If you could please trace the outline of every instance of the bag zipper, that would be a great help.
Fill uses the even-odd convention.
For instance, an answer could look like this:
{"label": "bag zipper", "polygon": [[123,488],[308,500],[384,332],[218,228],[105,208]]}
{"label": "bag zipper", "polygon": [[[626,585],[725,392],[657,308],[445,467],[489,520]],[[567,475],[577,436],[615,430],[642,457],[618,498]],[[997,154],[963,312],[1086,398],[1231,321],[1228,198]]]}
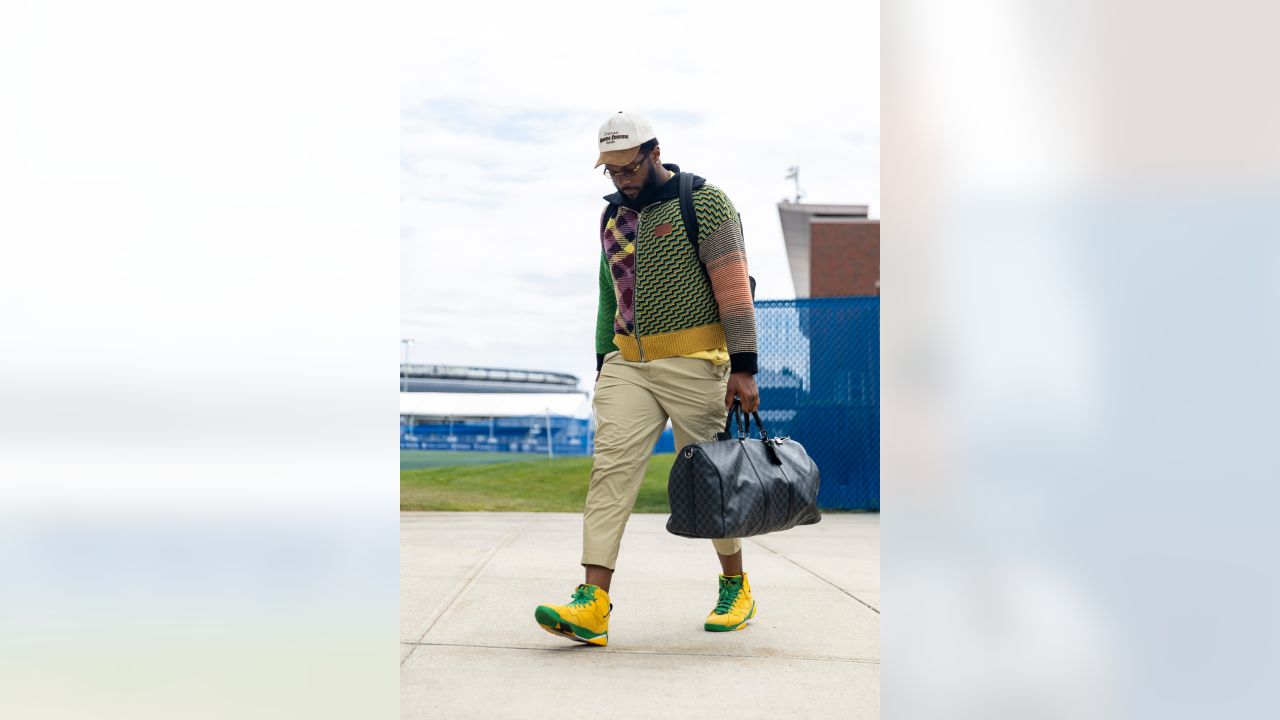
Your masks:
{"label": "bag zipper", "polygon": [[[641,364],[646,362],[643,345],[638,326],[638,299],[640,295],[638,291],[639,271],[639,254],[643,209],[637,211],[637,224],[635,234],[635,278],[633,314],[633,329],[639,351]],[[650,203],[649,207],[666,202],[661,200]]]}

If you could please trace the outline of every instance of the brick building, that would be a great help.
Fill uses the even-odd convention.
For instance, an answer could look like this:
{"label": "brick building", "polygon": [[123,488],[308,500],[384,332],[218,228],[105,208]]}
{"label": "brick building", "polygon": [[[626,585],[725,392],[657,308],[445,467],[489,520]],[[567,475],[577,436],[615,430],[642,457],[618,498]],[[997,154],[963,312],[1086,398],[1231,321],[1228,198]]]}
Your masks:
{"label": "brick building", "polygon": [[879,250],[880,220],[868,218],[868,207],[864,205],[845,205],[794,203],[784,200],[778,206],[789,263],[797,298],[820,297],[879,296]]}

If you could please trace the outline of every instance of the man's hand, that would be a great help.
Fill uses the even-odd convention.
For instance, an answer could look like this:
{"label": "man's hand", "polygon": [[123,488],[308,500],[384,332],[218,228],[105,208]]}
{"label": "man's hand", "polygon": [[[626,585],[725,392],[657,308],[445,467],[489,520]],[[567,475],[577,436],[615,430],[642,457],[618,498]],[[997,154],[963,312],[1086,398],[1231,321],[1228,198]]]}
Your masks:
{"label": "man's hand", "polygon": [[731,373],[728,381],[725,401],[726,411],[732,406],[735,396],[740,399],[743,411],[747,413],[755,412],[759,406],[759,397],[754,375],[748,372]]}

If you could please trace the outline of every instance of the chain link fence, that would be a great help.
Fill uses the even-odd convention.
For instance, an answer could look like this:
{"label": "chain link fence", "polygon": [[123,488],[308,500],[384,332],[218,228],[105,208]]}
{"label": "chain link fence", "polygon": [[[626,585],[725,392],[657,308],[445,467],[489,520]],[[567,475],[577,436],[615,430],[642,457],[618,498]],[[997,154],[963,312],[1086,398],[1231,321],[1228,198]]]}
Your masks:
{"label": "chain link fence", "polygon": [[831,509],[879,510],[879,297],[870,297],[756,301],[755,305],[759,339],[759,372],[756,379],[761,399],[761,416],[771,436],[788,436],[802,444],[821,471],[820,507]]}
{"label": "chain link fence", "polygon": [[[879,297],[762,300],[755,303],[759,342],[759,372],[756,378],[761,398],[761,415],[771,436],[789,436],[804,446],[821,471],[820,506],[830,509],[879,510]],[[423,418],[401,423],[401,449],[479,451],[548,454],[548,440],[555,456],[591,454],[593,434],[587,419],[549,416],[511,418]],[[674,451],[669,427],[657,444],[656,452]]]}
{"label": "chain link fence", "polygon": [[402,417],[400,428],[400,449],[405,450],[442,450],[462,452],[503,452],[558,456],[587,455],[591,453],[590,420],[557,415],[545,414],[519,417]]}

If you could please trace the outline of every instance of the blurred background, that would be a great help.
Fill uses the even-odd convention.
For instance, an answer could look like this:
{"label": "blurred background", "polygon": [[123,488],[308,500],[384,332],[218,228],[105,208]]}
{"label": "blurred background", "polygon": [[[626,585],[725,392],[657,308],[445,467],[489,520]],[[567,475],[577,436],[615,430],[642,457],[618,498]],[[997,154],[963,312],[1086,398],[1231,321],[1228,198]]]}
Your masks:
{"label": "blurred background", "polygon": [[1267,714],[1271,699],[1262,678],[1275,674],[1277,626],[1268,609],[1278,596],[1270,549],[1277,540],[1271,513],[1280,466],[1267,438],[1275,427],[1279,245],[1274,211],[1280,169],[1274,4],[1254,2],[949,3],[910,1],[883,6],[883,315],[882,319],[883,711],[885,716],[990,718],[1249,717]]}
{"label": "blurred background", "polygon": [[299,3],[27,2],[0,3],[0,502],[0,716],[65,718],[387,717],[397,713],[398,556],[396,459],[383,430],[397,402],[382,379],[396,363],[398,88],[395,50],[384,43],[396,20],[393,6],[307,6]]}

